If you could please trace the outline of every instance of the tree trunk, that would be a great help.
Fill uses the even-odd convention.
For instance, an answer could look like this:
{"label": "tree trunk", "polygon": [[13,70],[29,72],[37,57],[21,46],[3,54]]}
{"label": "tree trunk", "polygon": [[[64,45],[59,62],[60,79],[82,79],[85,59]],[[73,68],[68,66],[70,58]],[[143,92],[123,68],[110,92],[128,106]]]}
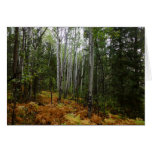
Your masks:
{"label": "tree trunk", "polygon": [[64,94],[65,94],[66,88],[66,77],[65,79],[66,71],[66,61],[67,51],[67,47],[68,33],[69,29],[68,27],[67,31],[67,33],[65,29],[65,43],[64,56],[63,68],[64,80],[63,86],[64,90]]}
{"label": "tree trunk", "polygon": [[59,41],[59,28],[57,26],[57,50],[56,54],[57,58],[57,90],[59,90],[59,65],[60,67],[59,62],[59,44],[60,46]]}
{"label": "tree trunk", "polygon": [[83,76],[84,72],[83,74],[84,63],[85,59],[84,52],[82,52],[82,63],[81,76],[81,95],[82,93],[82,88],[83,80]]}
{"label": "tree trunk", "polygon": [[67,98],[65,97],[67,96],[70,84],[71,81],[70,81],[72,78],[72,69],[71,71],[72,65],[72,48],[70,45],[70,50],[68,54],[69,54],[68,59],[67,70],[67,74],[66,87],[65,96],[63,97]]}
{"label": "tree trunk", "polygon": [[24,97],[23,93],[24,95],[24,89],[21,88],[24,88],[24,86],[21,82],[23,74],[24,66],[24,52],[25,42],[24,44],[25,40],[25,30],[26,29],[22,28],[23,35],[22,44],[21,54],[20,57],[21,55],[20,60],[20,79],[21,89],[22,91],[21,90],[21,95],[22,99],[21,99],[22,101]]}
{"label": "tree trunk", "polygon": [[62,75],[61,66],[60,51],[60,42],[59,33],[59,29],[57,26],[57,89],[59,92],[58,104],[59,102],[60,104],[61,100],[62,88],[61,89],[62,79]]}
{"label": "tree trunk", "polygon": [[[13,73],[16,79],[17,75],[17,70],[18,56],[18,47],[19,43],[18,39],[19,35],[19,29],[17,26],[15,29],[15,38],[14,45],[13,60]],[[17,95],[18,97],[17,92],[17,82],[14,82],[13,85],[13,99],[14,97],[13,102],[13,106],[12,121],[12,125],[16,124],[15,123],[15,111],[16,105]]]}
{"label": "tree trunk", "polygon": [[92,30],[92,28],[90,28],[89,35],[89,71],[90,69],[89,77],[89,90],[88,105],[88,117],[90,118],[91,117],[92,107],[92,95],[93,81],[93,76],[94,62],[94,58],[93,45]]}
{"label": "tree trunk", "polygon": [[76,27],[75,29],[75,36],[74,49],[75,53],[74,54],[74,86],[73,90],[74,98],[76,96],[76,92],[77,82],[77,52],[76,39]]}

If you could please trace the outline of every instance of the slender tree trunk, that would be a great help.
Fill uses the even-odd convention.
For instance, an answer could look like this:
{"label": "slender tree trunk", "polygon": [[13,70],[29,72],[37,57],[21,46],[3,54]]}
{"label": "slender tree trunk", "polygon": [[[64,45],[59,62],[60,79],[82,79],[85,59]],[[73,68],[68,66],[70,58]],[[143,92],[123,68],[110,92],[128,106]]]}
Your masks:
{"label": "slender tree trunk", "polygon": [[[21,82],[23,74],[24,66],[24,52],[25,42],[24,44],[25,40],[25,30],[26,29],[22,28],[23,33],[22,46],[21,54],[20,57],[21,55],[20,60],[20,74],[21,72],[20,77],[21,90],[22,90],[21,93],[22,101],[24,97],[23,93],[24,94],[24,86]],[[23,88],[23,89],[22,89],[22,88]]]}
{"label": "slender tree trunk", "polygon": [[37,90],[38,78],[36,75],[33,82],[33,90],[34,96],[34,100],[36,100],[36,94]]}
{"label": "slender tree trunk", "polygon": [[69,88],[71,83],[72,75],[72,69],[71,71],[72,67],[72,46],[70,45],[69,53],[67,54],[69,54],[68,57],[67,72],[67,76],[66,85],[65,97],[65,99],[68,93]]}
{"label": "slender tree trunk", "polygon": [[[70,74],[70,84],[72,90],[73,82],[72,84],[73,79],[72,70],[72,49],[71,47],[71,51],[70,62],[70,72],[69,70]],[[72,92],[72,91],[71,90],[71,92]]]}
{"label": "slender tree trunk", "polygon": [[76,51],[75,54],[76,54],[75,57],[75,69],[74,82],[74,89],[76,93],[77,85],[77,50],[74,51]]}
{"label": "slender tree trunk", "polygon": [[69,54],[67,58],[67,63],[65,73],[67,74],[64,74],[64,78],[65,80],[64,81],[65,85],[64,98],[68,97],[67,96],[67,92],[69,84],[69,77],[70,63],[70,53],[67,49],[68,52],[66,53]]}
{"label": "slender tree trunk", "polygon": [[52,88],[51,91],[51,105],[53,100],[52,99],[53,97],[52,92]]}
{"label": "slender tree trunk", "polygon": [[25,40],[25,30],[26,29],[22,28],[23,34],[22,47],[21,60],[21,65],[20,63],[21,67],[20,71],[21,69],[21,75],[23,75],[24,65],[24,52],[25,42],[24,44]]}
{"label": "slender tree trunk", "polygon": [[73,92],[74,98],[76,96],[76,92],[77,78],[77,52],[76,39],[76,27],[75,30],[75,36],[74,49],[74,53],[75,51],[74,56],[74,83]]}
{"label": "slender tree trunk", "polygon": [[[67,48],[68,34],[69,29],[68,27],[67,31],[67,33],[65,29],[65,43],[64,56],[63,68],[64,80],[63,84],[64,92],[65,94],[66,88],[66,77],[65,79],[66,71],[66,62],[67,52]],[[63,89],[62,88],[62,90],[63,90]]]}
{"label": "slender tree trunk", "polygon": [[59,50],[59,66],[60,64],[59,69],[59,94],[58,103],[62,102],[61,101],[62,87],[62,74],[60,60],[60,48]]}
{"label": "slender tree trunk", "polygon": [[85,58],[84,53],[83,51],[82,54],[82,64],[81,77],[81,95],[82,93],[82,88],[83,80],[83,76],[84,72],[83,74],[84,70],[83,72]]}
{"label": "slender tree trunk", "polygon": [[51,69],[52,69],[51,66],[51,62],[50,62],[52,59],[52,49],[51,51],[52,47],[50,50],[50,55],[48,65],[49,69],[50,67],[50,74],[51,72],[50,79],[50,85],[51,99],[51,105],[52,103],[52,92],[53,86],[52,79],[52,75],[53,71]]}
{"label": "slender tree trunk", "polygon": [[[16,79],[17,75],[17,70],[18,56],[18,51],[19,39],[18,41],[19,33],[19,29],[17,26],[15,29],[15,37],[14,46],[13,61],[13,73]],[[17,93],[17,82],[14,82],[13,85],[13,99],[14,97],[13,102],[13,106],[12,121],[12,125],[16,124],[15,123],[15,115],[16,101],[18,96]]]}
{"label": "slender tree trunk", "polygon": [[51,105],[52,103],[52,79],[50,77],[50,86],[51,98]]}
{"label": "slender tree trunk", "polygon": [[62,88],[61,89],[62,80],[62,76],[61,65],[60,50],[60,42],[59,33],[59,29],[57,26],[57,89],[59,92],[58,104],[59,102],[60,104],[61,100]]}
{"label": "slender tree trunk", "polygon": [[92,28],[90,28],[89,35],[89,68],[90,72],[89,77],[89,90],[88,105],[88,117],[90,118],[91,117],[92,107],[92,96],[93,82],[93,76],[94,62],[94,58],[93,43],[92,32]]}
{"label": "slender tree trunk", "polygon": [[67,96],[67,92],[69,83],[69,57],[68,59],[67,70],[66,74],[67,72],[66,76],[68,76],[66,78],[65,85],[64,98],[68,97]]}
{"label": "slender tree trunk", "polygon": [[59,41],[59,28],[57,26],[57,50],[56,54],[57,58],[57,90],[59,90],[59,65],[60,67],[59,62],[59,44],[60,46]]}

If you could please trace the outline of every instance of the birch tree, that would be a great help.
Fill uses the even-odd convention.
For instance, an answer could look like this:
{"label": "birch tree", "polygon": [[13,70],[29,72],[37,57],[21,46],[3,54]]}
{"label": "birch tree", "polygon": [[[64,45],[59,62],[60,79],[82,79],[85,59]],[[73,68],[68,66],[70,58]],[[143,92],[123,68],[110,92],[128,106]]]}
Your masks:
{"label": "birch tree", "polygon": [[59,102],[60,104],[61,99],[61,95],[62,91],[61,93],[62,89],[61,91],[62,78],[61,63],[60,53],[61,51],[60,47],[60,43],[61,39],[60,41],[60,37],[59,33],[60,35],[59,27],[57,27],[57,53],[56,51],[57,55],[57,89],[59,93],[58,103]]}
{"label": "birch tree", "polygon": [[57,90],[59,90],[59,65],[60,67],[59,62],[59,47],[60,43],[59,36],[59,28],[57,26],[57,48],[56,52],[57,62]]}
{"label": "birch tree", "polygon": [[[66,82],[65,84],[66,78],[65,79],[66,69],[66,63],[67,59],[66,61],[67,57],[67,50],[68,36],[69,29],[68,27],[66,31],[66,27],[65,29],[65,43],[64,52],[64,56],[63,69],[62,67],[63,71],[63,76],[64,74],[63,78],[64,76],[64,81],[63,85],[65,89],[66,87]],[[65,91],[64,90],[64,92],[65,92]]]}

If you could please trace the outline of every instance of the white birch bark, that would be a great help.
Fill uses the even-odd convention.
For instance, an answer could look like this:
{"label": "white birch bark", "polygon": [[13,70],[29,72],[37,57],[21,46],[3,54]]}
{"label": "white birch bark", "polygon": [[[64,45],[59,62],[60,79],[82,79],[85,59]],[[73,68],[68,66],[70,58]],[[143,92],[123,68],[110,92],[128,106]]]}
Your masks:
{"label": "white birch bark", "polygon": [[66,93],[65,94],[67,95],[69,88],[70,84],[71,72],[71,54],[72,50],[70,45],[70,48],[68,52],[69,56],[68,54],[68,59],[67,64],[68,62],[67,67],[67,73],[66,86]]}
{"label": "white birch bark", "polygon": [[[64,80],[63,87],[65,90],[66,86],[66,82],[65,84],[66,77],[65,79],[66,72],[65,74],[66,70],[66,65],[67,51],[67,46],[68,36],[69,28],[67,28],[67,32],[65,27],[65,29],[65,42],[64,55],[64,59],[63,66],[62,70],[63,68]],[[64,92],[65,92],[65,91],[64,90]]]}
{"label": "white birch bark", "polygon": [[75,93],[77,85],[77,50],[76,37],[76,27],[75,30],[75,40],[74,44],[75,42],[74,47],[75,54],[74,59],[75,63],[74,64],[74,93]]}
{"label": "white birch bark", "polygon": [[82,51],[82,63],[81,76],[81,85],[80,90],[81,88],[81,92],[82,94],[82,90],[83,78],[83,71],[85,58],[83,50]]}
{"label": "white birch bark", "polygon": [[[71,46],[71,53],[70,53],[70,69],[69,69],[69,76],[70,76],[70,86],[72,86],[72,46]],[[72,45],[72,44],[71,44]]]}

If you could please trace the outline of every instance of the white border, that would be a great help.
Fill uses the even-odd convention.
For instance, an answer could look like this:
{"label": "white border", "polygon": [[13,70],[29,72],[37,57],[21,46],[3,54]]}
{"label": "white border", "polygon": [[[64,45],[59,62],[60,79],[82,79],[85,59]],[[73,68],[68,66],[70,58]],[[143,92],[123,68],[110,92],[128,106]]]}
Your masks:
{"label": "white border", "polygon": [[56,1],[48,0],[12,0],[0,0],[0,151],[23,152],[31,151],[42,152],[58,151],[59,152],[64,151],[68,152],[75,151],[73,152],[85,151],[90,152],[95,151],[112,152],[110,151],[122,152],[144,152],[142,151],[151,152],[152,150],[151,142],[152,140],[152,83],[151,78],[148,72],[146,72],[146,114],[146,126],[58,126],[7,126],[6,123],[7,116],[6,115],[6,68],[7,68],[6,61],[6,53],[7,47],[6,40],[7,36],[6,29],[7,26],[145,26],[146,29],[147,51],[149,62],[145,64],[147,70],[152,68],[152,21],[151,16],[152,12],[150,0],[109,0],[63,0],[54,0]]}

